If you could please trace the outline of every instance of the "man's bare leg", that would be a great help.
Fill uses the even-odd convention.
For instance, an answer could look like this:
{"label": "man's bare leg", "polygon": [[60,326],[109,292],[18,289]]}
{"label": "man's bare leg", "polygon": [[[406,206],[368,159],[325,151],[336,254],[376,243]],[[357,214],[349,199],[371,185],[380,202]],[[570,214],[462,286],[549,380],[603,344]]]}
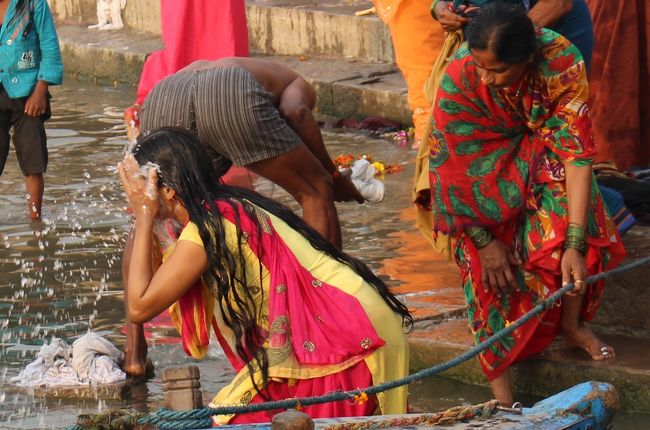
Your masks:
{"label": "man's bare leg", "polygon": [[340,227],[337,212],[334,203],[334,182],[331,174],[327,172],[319,161],[304,144],[300,144],[294,149],[282,155],[248,165],[249,169],[279,185],[292,195],[303,208],[303,218],[305,222],[317,231],[327,240],[340,249],[342,245]]}
{"label": "man's bare leg", "polygon": [[37,174],[29,175],[25,176],[26,189],[28,210],[30,219],[37,220],[41,218],[42,201],[44,190],[44,180],[42,172]]}

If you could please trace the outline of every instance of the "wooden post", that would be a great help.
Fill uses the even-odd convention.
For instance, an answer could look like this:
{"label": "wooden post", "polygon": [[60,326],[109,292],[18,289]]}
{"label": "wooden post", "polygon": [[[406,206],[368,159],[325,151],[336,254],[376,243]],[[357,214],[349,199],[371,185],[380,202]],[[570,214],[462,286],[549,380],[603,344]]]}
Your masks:
{"label": "wooden post", "polygon": [[272,420],[271,426],[271,430],[314,430],[314,423],[310,416],[302,412],[292,409],[275,415]]}
{"label": "wooden post", "polygon": [[179,411],[195,409],[203,407],[202,394],[200,388],[200,373],[198,367],[193,364],[188,366],[178,366],[165,368],[162,373],[163,387],[165,407],[169,409]]}

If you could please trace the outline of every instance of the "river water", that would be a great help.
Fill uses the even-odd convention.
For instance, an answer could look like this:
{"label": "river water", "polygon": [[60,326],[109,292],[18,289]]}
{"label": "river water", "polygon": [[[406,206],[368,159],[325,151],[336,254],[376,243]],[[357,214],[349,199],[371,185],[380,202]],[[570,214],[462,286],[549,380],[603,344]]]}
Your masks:
{"label": "river water", "polygon": [[[158,376],[135,386],[128,395],[110,394],[103,399],[53,399],[13,387],[7,382],[33,360],[41,345],[55,336],[70,342],[90,330],[105,336],[119,347],[123,346],[123,296],[121,288],[121,250],[130,224],[115,168],[122,156],[126,141],[121,111],[132,99],[131,91],[72,81],[53,89],[53,117],[47,124],[50,161],[47,174],[42,223],[27,222],[23,180],[12,149],[4,174],[0,178],[0,349],[0,428],[62,428],[73,424],[75,415],[129,405],[144,409],[154,409],[162,405],[161,381]],[[401,212],[410,205],[410,190],[414,153],[398,147],[385,140],[373,139],[364,135],[331,131],[324,134],[331,154],[370,154],[377,160],[403,166],[405,171],[385,176],[386,200],[376,205],[339,204],[345,250],[361,258],[373,269],[381,272],[381,262],[399,252],[388,236],[397,231],[415,232],[412,221],[402,220]],[[490,398],[489,390],[439,378],[433,378],[411,386],[413,410],[437,410],[468,402],[477,403]],[[175,331],[166,318],[158,318],[147,326],[151,357],[158,369],[189,362],[178,343]],[[203,392],[213,393],[230,380],[233,372],[215,347],[206,361],[200,363]],[[267,181],[255,180],[256,189],[297,209],[297,205],[280,189]],[[650,427],[650,418],[641,414],[618,417],[616,429]],[[386,279],[394,287],[400,280]]]}

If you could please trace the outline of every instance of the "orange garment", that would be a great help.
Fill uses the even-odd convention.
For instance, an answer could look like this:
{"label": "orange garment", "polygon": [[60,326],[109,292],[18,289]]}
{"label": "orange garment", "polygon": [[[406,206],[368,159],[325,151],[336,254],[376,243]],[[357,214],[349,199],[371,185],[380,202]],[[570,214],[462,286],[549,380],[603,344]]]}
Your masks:
{"label": "orange garment", "polygon": [[593,18],[595,44],[589,81],[592,104],[593,133],[597,151],[595,162],[614,161],[619,169],[626,170],[633,166],[646,167],[650,164],[650,78],[650,3],[646,0],[586,0]]}
{"label": "orange garment", "polygon": [[430,13],[431,0],[374,0],[375,7],[380,18],[388,25],[396,56],[396,62],[407,82],[409,107],[413,113],[413,119],[416,143],[421,141],[426,134],[427,125],[431,107],[425,95],[424,86],[430,74],[435,60],[444,40],[444,33],[441,27],[432,17]]}

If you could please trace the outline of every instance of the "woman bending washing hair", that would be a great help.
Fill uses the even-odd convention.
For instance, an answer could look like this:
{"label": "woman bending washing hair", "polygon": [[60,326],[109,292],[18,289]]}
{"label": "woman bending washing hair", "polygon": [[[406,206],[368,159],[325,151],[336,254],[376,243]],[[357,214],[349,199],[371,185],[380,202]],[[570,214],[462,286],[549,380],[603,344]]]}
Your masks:
{"label": "woman bending washing hair", "polygon": [[603,282],[585,286],[587,276],[614,266],[625,256],[621,241],[603,205],[591,168],[594,152],[587,105],[588,93],[585,64],[578,49],[561,36],[549,30],[536,30],[523,8],[501,3],[485,5],[466,28],[467,45],[459,50],[443,76],[434,106],[430,148],[431,203],[436,229],[455,237],[455,254],[468,306],[469,323],[476,342],[483,341],[515,320],[568,282],[574,282],[575,290],[563,298],[560,307],[554,307],[526,324],[479,356],[496,398],[503,404],[512,404],[509,367],[515,362],[543,350],[561,330],[569,343],[582,348],[595,360],[614,358],[614,351],[581,323],[593,316],[602,297]]}
{"label": "woman bending washing hair", "polygon": [[[135,214],[135,230],[125,289],[128,320],[141,325],[169,307],[172,318],[180,333],[185,352],[201,359],[206,352],[211,327],[237,374],[232,383],[221,390],[211,403],[212,407],[325,394],[332,391],[362,388],[405,376],[408,372],[408,351],[404,329],[413,323],[406,306],[389,292],[385,284],[363,264],[341,252],[285,207],[252,191],[221,184],[203,148],[192,134],[180,129],[164,128],[141,137],[131,154],[127,154],[119,168],[124,189]],[[333,417],[406,412],[406,387],[373,396],[367,403],[338,402],[304,407],[305,412],[314,417]],[[151,258],[153,226],[157,219],[173,219],[183,227],[175,244],[166,251],[158,268]],[[220,424],[270,421],[275,411],[235,416],[215,416],[214,421]],[[140,166],[150,166],[144,176]]]}

